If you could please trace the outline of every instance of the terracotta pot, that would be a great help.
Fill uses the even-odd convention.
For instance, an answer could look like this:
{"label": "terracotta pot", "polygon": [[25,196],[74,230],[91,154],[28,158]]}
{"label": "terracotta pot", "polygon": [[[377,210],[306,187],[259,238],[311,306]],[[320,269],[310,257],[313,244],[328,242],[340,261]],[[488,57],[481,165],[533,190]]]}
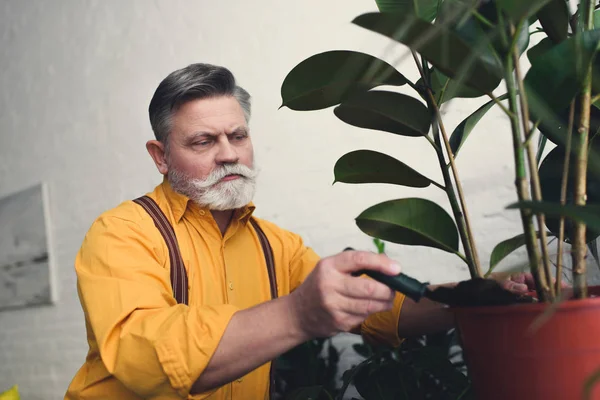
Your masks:
{"label": "terracotta pot", "polygon": [[[463,345],[466,360],[477,400],[556,400],[582,399],[585,381],[594,373],[600,371],[600,296],[577,301],[563,302],[550,317],[535,331],[531,332],[531,326],[548,308],[549,304],[525,304],[511,306],[491,307],[457,308],[453,309]],[[592,392],[591,399],[600,399],[600,380]],[[600,295],[600,285],[589,289],[591,295]]]}

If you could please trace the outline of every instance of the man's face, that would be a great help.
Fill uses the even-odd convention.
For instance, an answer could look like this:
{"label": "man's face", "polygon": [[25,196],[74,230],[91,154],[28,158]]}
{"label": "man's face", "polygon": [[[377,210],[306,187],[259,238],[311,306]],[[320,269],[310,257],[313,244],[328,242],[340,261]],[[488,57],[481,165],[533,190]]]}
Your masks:
{"label": "man's face", "polygon": [[234,97],[224,96],[207,99],[192,100],[181,105],[174,115],[172,121],[172,129],[168,139],[169,144],[166,159],[168,166],[167,177],[173,188],[199,204],[215,210],[225,210],[243,207],[251,201],[254,193],[256,173],[253,168],[253,149],[247,125],[242,108]]}

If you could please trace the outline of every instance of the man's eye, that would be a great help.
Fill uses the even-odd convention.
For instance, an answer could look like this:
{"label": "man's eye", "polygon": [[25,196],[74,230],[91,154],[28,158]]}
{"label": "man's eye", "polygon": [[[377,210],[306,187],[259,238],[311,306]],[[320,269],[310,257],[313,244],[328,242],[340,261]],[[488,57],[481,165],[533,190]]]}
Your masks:
{"label": "man's eye", "polygon": [[240,135],[236,135],[235,134],[234,139],[239,141],[243,140],[248,136],[241,134]]}
{"label": "man's eye", "polygon": [[201,141],[193,143],[194,146],[198,146],[203,147],[207,146],[211,143],[210,142],[209,140],[205,140]]}

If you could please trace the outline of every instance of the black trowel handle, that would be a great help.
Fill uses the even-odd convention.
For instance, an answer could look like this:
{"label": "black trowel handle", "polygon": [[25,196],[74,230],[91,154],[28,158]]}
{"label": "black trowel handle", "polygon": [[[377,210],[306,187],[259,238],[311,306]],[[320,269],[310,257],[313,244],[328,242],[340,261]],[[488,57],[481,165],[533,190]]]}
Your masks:
{"label": "black trowel handle", "polygon": [[402,293],[416,302],[417,302],[428,292],[428,283],[423,283],[402,273],[392,276],[371,270],[361,270],[354,275],[360,275],[364,274],[386,285],[394,290]]}
{"label": "black trowel handle", "polygon": [[[428,291],[428,283],[423,283],[402,273],[394,276],[387,275],[373,270],[361,270],[353,273],[356,277],[364,274],[386,285],[394,290],[402,293],[416,302],[418,302]],[[355,249],[348,247],[343,250],[346,251],[351,251]]]}

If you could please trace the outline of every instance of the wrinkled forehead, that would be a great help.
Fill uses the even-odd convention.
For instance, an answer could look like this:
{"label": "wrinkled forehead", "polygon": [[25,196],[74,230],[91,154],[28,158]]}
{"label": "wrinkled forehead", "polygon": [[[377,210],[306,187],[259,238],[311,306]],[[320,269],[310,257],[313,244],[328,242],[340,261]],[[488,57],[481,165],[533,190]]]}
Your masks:
{"label": "wrinkled forehead", "polygon": [[243,109],[234,97],[218,97],[192,100],[184,103],[174,113],[172,122],[173,132],[178,132],[186,134],[201,131],[213,134],[230,133],[238,129],[248,129]]}

